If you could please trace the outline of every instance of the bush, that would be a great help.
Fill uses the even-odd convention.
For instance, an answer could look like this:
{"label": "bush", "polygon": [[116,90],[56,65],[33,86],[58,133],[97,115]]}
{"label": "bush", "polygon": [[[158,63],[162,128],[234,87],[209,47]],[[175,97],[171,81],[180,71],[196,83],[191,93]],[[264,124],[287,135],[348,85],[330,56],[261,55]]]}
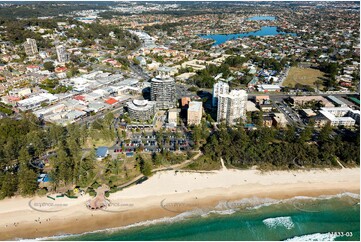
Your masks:
{"label": "bush", "polygon": [[39,189],[37,192],[37,195],[40,196],[45,196],[47,193],[48,192],[46,188],[41,188],[43,189]]}

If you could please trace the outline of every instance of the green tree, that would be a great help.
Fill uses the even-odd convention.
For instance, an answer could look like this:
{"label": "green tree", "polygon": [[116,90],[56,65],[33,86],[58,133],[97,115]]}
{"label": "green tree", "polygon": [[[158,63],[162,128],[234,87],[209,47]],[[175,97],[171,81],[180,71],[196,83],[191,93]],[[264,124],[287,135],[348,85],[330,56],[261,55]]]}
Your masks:
{"label": "green tree", "polygon": [[46,62],[43,64],[44,68],[45,69],[52,72],[56,69],[55,68],[53,62]]}
{"label": "green tree", "polygon": [[1,186],[0,195],[0,199],[2,199],[6,197],[10,197],[14,195],[17,190],[17,185],[18,185],[17,181],[16,174],[11,174],[11,172],[6,172]]}

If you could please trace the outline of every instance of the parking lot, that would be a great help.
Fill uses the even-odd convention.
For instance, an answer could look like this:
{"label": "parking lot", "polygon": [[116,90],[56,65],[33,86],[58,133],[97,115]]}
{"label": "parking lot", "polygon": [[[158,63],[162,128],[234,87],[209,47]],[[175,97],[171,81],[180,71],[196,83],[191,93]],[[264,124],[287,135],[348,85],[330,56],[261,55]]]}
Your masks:
{"label": "parking lot", "polygon": [[174,131],[170,134],[163,134],[163,137],[159,137],[154,133],[150,132],[148,133],[143,133],[133,134],[130,139],[125,139],[117,140],[114,146],[109,147],[109,152],[115,154],[127,152],[133,152],[137,150],[145,152],[161,152],[163,149],[167,151],[186,151],[190,149],[191,142],[186,134],[176,135]]}
{"label": "parking lot", "polygon": [[289,106],[283,101],[281,102],[276,102],[276,104],[274,104],[275,108],[277,108],[280,112],[284,114],[288,122],[297,126],[304,126],[304,124],[298,113],[297,113]]}

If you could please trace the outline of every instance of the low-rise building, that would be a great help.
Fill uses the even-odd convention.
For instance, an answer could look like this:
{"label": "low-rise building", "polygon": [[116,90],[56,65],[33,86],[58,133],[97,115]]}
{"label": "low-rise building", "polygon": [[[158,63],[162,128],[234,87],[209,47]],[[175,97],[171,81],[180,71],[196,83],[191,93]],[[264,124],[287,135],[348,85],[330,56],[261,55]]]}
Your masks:
{"label": "low-rise building", "polygon": [[325,98],[321,96],[294,96],[289,100],[296,106],[301,106],[305,105],[310,102],[319,102],[325,107],[334,107],[334,105]]}
{"label": "low-rise building", "polygon": [[23,111],[29,110],[36,109],[40,107],[42,103],[50,103],[57,100],[58,99],[56,96],[49,93],[41,93],[39,94],[31,97],[17,102],[18,107]]}
{"label": "low-rise building", "polygon": [[268,112],[272,111],[273,107],[272,104],[260,104],[259,106],[262,111],[264,112]]}
{"label": "low-rise building", "polygon": [[273,117],[273,125],[278,128],[283,128],[287,126],[288,122],[284,114],[282,113],[275,113]]}
{"label": "low-rise building", "polygon": [[173,128],[177,126],[178,114],[178,110],[176,109],[171,109],[168,111],[167,122],[168,120],[167,125],[168,128]]}
{"label": "low-rise building", "polygon": [[264,116],[263,119],[263,126],[268,127],[272,127],[273,121],[272,117],[268,116]]}
{"label": "low-rise building", "polygon": [[320,127],[322,127],[328,123],[332,126],[343,126],[350,127],[355,125],[355,123],[359,123],[360,117],[360,111],[357,110],[353,110],[349,108],[336,107],[334,108],[321,108],[318,115],[314,118],[315,124],[315,126]]}
{"label": "low-rise building", "polygon": [[270,99],[269,95],[259,95],[255,97],[255,102],[259,104],[261,104],[266,100],[270,100]]}
{"label": "low-rise building", "polygon": [[96,156],[98,160],[102,160],[104,158],[108,155],[108,147],[107,147],[101,146],[103,147],[98,147],[96,150]]}
{"label": "low-rise building", "polygon": [[16,88],[18,89],[13,89],[9,91],[9,96],[18,97],[24,97],[30,95],[32,92],[30,88]]}
{"label": "low-rise building", "polygon": [[308,118],[318,115],[311,109],[301,109],[300,112],[303,117]]}
{"label": "low-rise building", "polygon": [[187,108],[189,104],[189,102],[192,100],[188,97],[182,97],[181,100],[181,108]]}
{"label": "low-rise building", "polygon": [[258,84],[257,88],[259,92],[280,92],[281,88],[279,85],[278,85],[263,84],[259,85]]}
{"label": "low-rise building", "polygon": [[328,96],[327,98],[333,102],[336,107],[348,107],[348,106],[347,104],[343,102],[339,99],[334,96]]}

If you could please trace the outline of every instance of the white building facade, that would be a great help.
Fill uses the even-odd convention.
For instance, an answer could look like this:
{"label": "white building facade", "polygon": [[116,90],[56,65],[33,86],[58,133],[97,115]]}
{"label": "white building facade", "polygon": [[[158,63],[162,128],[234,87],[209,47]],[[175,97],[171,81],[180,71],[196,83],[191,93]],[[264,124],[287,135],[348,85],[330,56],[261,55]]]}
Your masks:
{"label": "white building facade", "polygon": [[218,96],[221,94],[228,94],[229,90],[229,84],[221,81],[216,83],[215,83],[213,87],[213,93],[212,102],[212,106],[216,107],[218,103]]}
{"label": "white building facade", "polygon": [[233,125],[237,123],[240,119],[245,117],[246,113],[246,107],[248,96],[246,91],[244,90],[233,90],[228,94],[219,94],[218,99],[217,122],[226,122],[227,125]]}
{"label": "white building facade", "polygon": [[69,56],[67,52],[66,53],[66,49],[65,46],[61,45],[60,45],[56,47],[57,58],[59,63],[64,63],[68,62]]}
{"label": "white building facade", "polygon": [[27,56],[32,56],[38,53],[38,49],[37,47],[36,40],[34,39],[27,38],[25,42],[23,44],[25,52]]}

